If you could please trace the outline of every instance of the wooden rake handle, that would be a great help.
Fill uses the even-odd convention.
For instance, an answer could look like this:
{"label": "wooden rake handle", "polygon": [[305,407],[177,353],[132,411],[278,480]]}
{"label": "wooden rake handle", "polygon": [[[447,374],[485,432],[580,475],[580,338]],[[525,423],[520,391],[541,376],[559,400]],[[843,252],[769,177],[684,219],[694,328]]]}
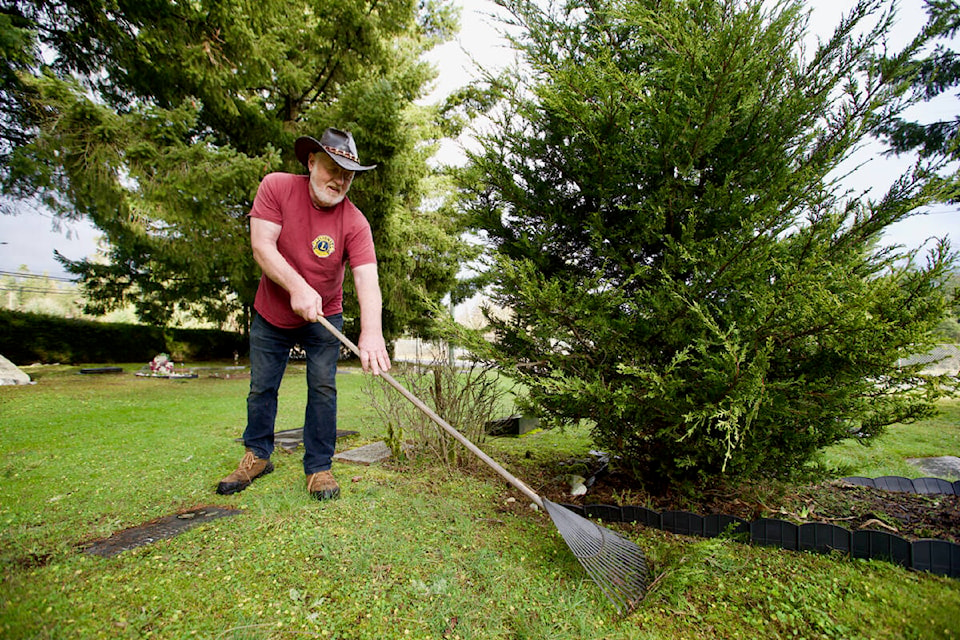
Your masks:
{"label": "wooden rake handle", "polygon": [[[475,445],[401,384],[385,371],[381,371],[379,376],[395,389],[428,417],[512,485],[523,493],[539,507],[544,508],[542,499],[528,486],[504,468]],[[360,356],[359,348],[324,317],[320,316],[318,321],[356,355]]]}

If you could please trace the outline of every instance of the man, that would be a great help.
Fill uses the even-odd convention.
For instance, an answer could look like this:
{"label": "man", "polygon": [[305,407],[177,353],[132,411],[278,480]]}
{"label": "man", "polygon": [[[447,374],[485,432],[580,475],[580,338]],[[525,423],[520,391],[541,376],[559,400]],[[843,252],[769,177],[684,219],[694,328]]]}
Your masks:
{"label": "man", "polygon": [[250,332],[251,383],[247,401],[248,422],[243,436],[246,452],[237,469],[218,484],[217,493],[227,495],[242,491],[256,479],[274,470],[269,458],[274,448],[274,429],[278,391],[292,346],[299,344],[306,353],[308,394],[304,422],[304,468],[308,493],[321,500],[337,498],[340,489],[330,470],[336,442],[336,370],[340,342],[316,320],[322,315],[339,330],[343,327],[342,304],[345,263],[350,262],[360,306],[361,332],[358,343],[363,370],[377,375],[391,367],[381,328],[382,297],[379,286],[375,251],[369,223],[346,196],[356,172],[365,172],[377,166],[361,166],[352,134],[329,127],[318,140],[306,135],[295,141],[295,154],[309,174],[270,173],[261,182],[250,213],[252,252],[263,273],[255,299],[255,312]]}

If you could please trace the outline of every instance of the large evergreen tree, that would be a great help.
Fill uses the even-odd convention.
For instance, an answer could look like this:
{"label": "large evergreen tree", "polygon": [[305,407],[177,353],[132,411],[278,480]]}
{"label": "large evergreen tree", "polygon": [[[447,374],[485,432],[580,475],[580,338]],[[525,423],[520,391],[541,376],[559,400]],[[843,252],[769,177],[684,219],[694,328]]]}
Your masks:
{"label": "large evergreen tree", "polygon": [[762,3],[751,0],[575,0],[546,8],[525,0],[501,0],[514,19],[526,65],[502,91],[497,125],[472,159],[461,180],[478,230],[492,251],[493,299],[510,313],[506,319],[491,318],[497,340],[491,354],[527,386],[529,407],[551,422],[592,421],[598,443],[649,484],[700,482],[723,475],[759,477],[795,469],[825,446],[855,435],[866,442],[891,423],[927,415],[942,388],[910,367],[897,367],[898,357],[925,349],[945,307],[943,289],[952,257],[945,242],[925,258],[877,244],[882,232],[926,202],[923,169],[902,177],[878,200],[848,199],[832,173],[878,122],[887,121],[904,106],[900,69],[912,51],[877,66],[873,53],[891,24],[879,1],[865,0],[814,50],[804,50],[805,16],[800,2]]}
{"label": "large evergreen tree", "polygon": [[[6,57],[3,72],[16,81],[3,89],[3,124],[19,136],[5,136],[5,193],[15,197],[39,197],[61,216],[88,217],[104,232],[112,248],[109,264],[71,263],[102,310],[133,301],[143,319],[163,324],[175,306],[190,306],[214,320],[251,305],[259,273],[249,253],[247,215],[260,178],[271,170],[303,171],[291,153],[297,135],[319,135],[327,125],[352,130],[364,161],[381,165],[355,182],[350,196],[372,221],[385,297],[385,335],[393,336],[425,316],[422,294],[438,300],[454,285],[460,251],[455,220],[438,216],[420,207],[432,174],[426,163],[440,137],[453,133],[437,108],[417,105],[436,73],[420,55],[453,34],[457,18],[451,7],[432,0],[349,0],[333,3],[317,0],[200,0],[189,2],[166,0],[4,0],[1,11]],[[354,306],[347,306],[348,325],[357,314]]]}

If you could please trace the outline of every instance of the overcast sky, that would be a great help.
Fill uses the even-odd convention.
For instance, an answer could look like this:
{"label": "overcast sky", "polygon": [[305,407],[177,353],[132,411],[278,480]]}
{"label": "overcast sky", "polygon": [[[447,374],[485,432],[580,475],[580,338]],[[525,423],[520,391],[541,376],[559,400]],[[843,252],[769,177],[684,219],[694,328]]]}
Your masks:
{"label": "overcast sky", "polygon": [[[57,222],[37,209],[28,208],[19,215],[0,215],[0,272],[17,271],[22,264],[32,273],[64,276],[64,271],[54,257],[54,249],[71,259],[81,259],[94,254],[99,233],[86,222]],[[440,75],[432,100],[470,82],[474,67],[471,56],[489,68],[508,64],[512,54],[498,39],[496,29],[487,15],[497,7],[488,0],[456,0],[463,8],[461,34],[458,39],[439,48],[429,58],[439,67]],[[932,237],[950,236],[955,243],[960,236],[960,214],[955,207],[936,205],[928,215],[917,216],[890,229],[884,241],[916,248]],[[880,158],[875,148],[863,150],[857,157],[856,164],[867,163],[845,183],[857,191],[873,189],[874,196],[900,174],[907,164],[905,160]],[[853,4],[853,0],[811,0],[814,11],[810,27],[811,33],[825,37],[829,35],[841,14]],[[900,2],[899,20],[892,45],[896,48],[915,35],[926,21],[922,0],[904,0]],[[957,96],[948,95],[911,113],[919,120],[951,119],[959,112]],[[456,153],[449,147],[445,153]]]}

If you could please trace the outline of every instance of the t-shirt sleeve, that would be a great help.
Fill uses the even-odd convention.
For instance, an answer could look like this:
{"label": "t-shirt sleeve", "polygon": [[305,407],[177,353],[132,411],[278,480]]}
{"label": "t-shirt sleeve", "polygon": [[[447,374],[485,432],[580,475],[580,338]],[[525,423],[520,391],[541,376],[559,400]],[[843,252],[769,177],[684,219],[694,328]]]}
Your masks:
{"label": "t-shirt sleeve", "polygon": [[371,228],[367,220],[358,211],[347,237],[347,259],[352,267],[356,267],[377,262]]}
{"label": "t-shirt sleeve", "polygon": [[264,177],[259,186],[249,216],[262,219],[282,225],[283,219],[280,203],[283,199],[278,191],[281,185],[280,174],[273,173]]}

